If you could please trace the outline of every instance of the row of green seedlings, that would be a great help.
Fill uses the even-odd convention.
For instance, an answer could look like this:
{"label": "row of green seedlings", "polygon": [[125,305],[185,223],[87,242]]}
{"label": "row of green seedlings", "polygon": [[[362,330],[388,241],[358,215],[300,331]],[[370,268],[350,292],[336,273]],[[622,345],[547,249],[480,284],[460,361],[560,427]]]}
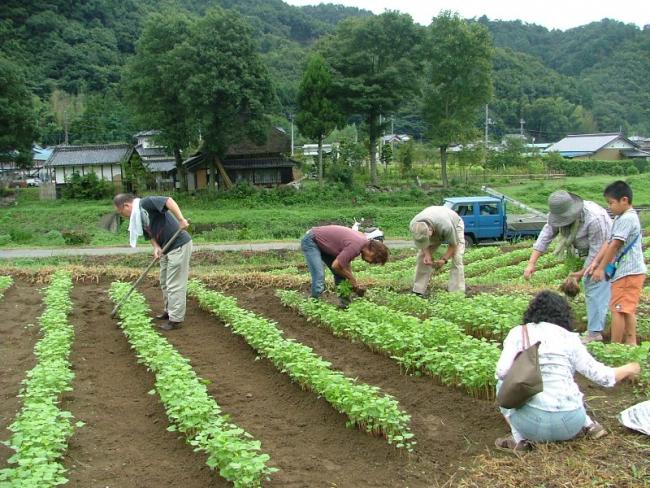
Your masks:
{"label": "row of green seedlings", "polygon": [[[40,488],[61,485],[67,483],[65,466],[60,462],[67,447],[67,442],[74,430],[71,413],[59,407],[62,393],[72,390],[73,374],[69,358],[74,336],[74,330],[67,318],[72,308],[70,297],[72,282],[70,274],[60,270],[52,275],[43,300],[46,308],[39,320],[43,335],[33,349],[38,363],[29,371],[21,389],[22,407],[15,420],[8,429],[14,433],[4,444],[16,452],[8,461],[11,466],[0,471],[0,486],[8,488]],[[80,428],[84,423],[79,421],[75,425]]]}
{"label": "row of green seedlings", "polygon": [[641,372],[637,380],[637,395],[647,398],[650,396],[650,341],[644,341],[638,346],[633,346],[622,344],[612,343],[606,344],[599,341],[595,341],[588,344],[587,348],[594,357],[605,364],[616,367],[632,362],[638,362],[641,366]]}
{"label": "row of green seedlings", "polygon": [[[375,267],[359,274],[360,277],[369,277],[375,279],[379,279],[390,282],[402,283],[412,281],[416,262],[417,256],[413,256],[393,263],[388,263],[381,268]],[[464,262],[468,265],[504,255],[500,249],[494,245],[490,247],[474,248],[466,252],[464,256]],[[442,272],[437,277],[448,276],[448,272]]]}
{"label": "row of green seedlings", "polygon": [[313,353],[312,349],[295,341],[285,339],[275,323],[250,311],[238,307],[236,299],[208,289],[199,281],[194,280],[189,283],[188,290],[190,295],[197,299],[201,307],[217,316],[247,341],[250,346],[262,356],[268,358],[280,371],[284,372],[302,387],[313,391],[330,403],[334,408],[348,417],[347,427],[356,426],[376,435],[384,435],[388,442],[411,452],[415,443],[409,428],[410,416],[401,409],[396,399],[380,392],[379,388],[358,382],[330,368],[331,364]]}
{"label": "row of green seedlings", "polygon": [[502,341],[510,330],[521,322],[522,315],[528,304],[530,297],[523,295],[501,295],[481,294],[470,297],[465,297],[460,293],[438,292],[430,299],[423,299],[412,294],[405,294],[383,289],[372,289],[367,292],[366,298],[374,302],[388,307],[394,310],[424,319],[433,318],[443,319],[461,326],[466,334],[479,338]]}
{"label": "row of green seedlings", "polygon": [[[524,312],[528,305],[530,297],[523,295],[497,295],[481,294],[466,298],[456,293],[438,292],[432,300],[425,300],[411,294],[402,294],[387,290],[375,290],[367,291],[366,298],[376,303],[385,305],[392,309],[422,318],[434,317],[442,318],[462,326],[469,335],[502,341],[510,330],[521,323]],[[642,366],[642,372],[639,381],[640,389],[650,394],[650,370],[648,363],[650,359],[650,342],[644,342],[639,346],[630,346],[622,344],[605,344],[601,342],[593,342],[588,345],[588,349],[597,359],[606,364],[615,367],[634,361],[639,362]],[[577,302],[577,306],[584,308],[584,299]],[[572,304],[575,313],[576,304]]]}
{"label": "row of green seedlings", "polygon": [[327,327],[336,335],[345,336],[363,343],[371,349],[390,356],[407,372],[419,373],[424,372],[437,379],[441,384],[460,387],[475,398],[493,399],[496,381],[494,371],[500,352],[498,345],[485,340],[467,336],[458,325],[441,319],[420,320],[366,300],[356,299],[345,312],[321,301],[303,298],[298,292],[277,289],[277,294],[284,305],[293,309],[315,323]]}
{"label": "row of green seedlings", "polygon": [[[139,361],[155,374],[155,388],[150,394],[157,392],[165,408],[170,424],[167,430],[173,432],[178,431],[184,434],[188,443],[197,451],[206,453],[208,457],[206,463],[212,469],[218,469],[221,476],[233,483],[235,487],[257,487],[277,469],[266,465],[270,457],[260,451],[261,443],[240,427],[229,422],[214,399],[209,395],[205,383],[192,368],[188,359],[179,354],[173,346],[152,327],[149,308],[143,296],[136,291],[119,310],[120,325]],[[115,303],[119,302],[129,290],[128,283],[116,282],[111,285],[109,294]]]}
{"label": "row of green seedlings", "polygon": [[4,295],[4,293],[13,283],[13,278],[10,276],[0,276],[0,299],[2,299]]}
{"label": "row of green seedlings", "polygon": [[[523,280],[523,274],[527,264],[527,260],[523,260],[515,264],[499,266],[496,262],[491,271],[466,279],[466,283],[470,285],[493,284],[498,284],[500,285],[519,280]],[[554,267],[561,263],[561,258],[555,256],[551,253],[547,253],[540,257],[537,263],[537,268],[540,270],[534,274],[541,273],[545,268]],[[568,274],[565,270],[563,276]],[[530,250],[527,254],[530,255]]]}

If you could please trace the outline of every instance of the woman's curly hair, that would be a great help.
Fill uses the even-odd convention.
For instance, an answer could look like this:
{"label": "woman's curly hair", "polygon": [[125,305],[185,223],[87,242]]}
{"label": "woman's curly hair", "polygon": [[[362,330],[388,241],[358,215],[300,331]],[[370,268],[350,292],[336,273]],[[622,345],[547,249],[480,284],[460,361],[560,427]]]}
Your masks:
{"label": "woman's curly hair", "polygon": [[573,331],[573,319],[571,307],[567,300],[559,294],[549,290],[545,290],[536,294],[529,303],[528,307],[523,316],[523,324],[545,322],[555,324],[569,331]]}

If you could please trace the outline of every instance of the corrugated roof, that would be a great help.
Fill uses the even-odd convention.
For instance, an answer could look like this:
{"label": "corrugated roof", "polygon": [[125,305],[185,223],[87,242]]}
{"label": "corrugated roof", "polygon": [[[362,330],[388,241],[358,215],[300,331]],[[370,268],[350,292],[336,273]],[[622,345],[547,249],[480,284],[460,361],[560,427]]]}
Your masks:
{"label": "corrugated roof", "polygon": [[118,164],[127,159],[132,150],[132,146],[128,144],[110,144],[108,145],[66,146],[56,146],[52,154],[46,163],[46,166],[94,165],[95,164]]}
{"label": "corrugated roof", "polygon": [[142,131],[134,135],[134,137],[146,137],[159,135],[162,132],[159,130],[145,130],[147,131]]}
{"label": "corrugated roof", "polygon": [[595,152],[616,140],[621,139],[633,145],[631,142],[619,133],[602,133],[598,134],[569,135],[558,142],[553,144],[546,149],[545,152]]}

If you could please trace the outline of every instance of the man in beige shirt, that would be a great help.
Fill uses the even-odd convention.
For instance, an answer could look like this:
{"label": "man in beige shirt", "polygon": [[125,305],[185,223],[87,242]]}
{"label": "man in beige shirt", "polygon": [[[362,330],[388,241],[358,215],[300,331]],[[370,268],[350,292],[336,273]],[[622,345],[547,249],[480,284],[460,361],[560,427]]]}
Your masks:
{"label": "man in beige shirt", "polygon": [[[452,292],[465,292],[465,286],[463,258],[465,248],[464,229],[464,223],[461,217],[451,209],[441,206],[431,206],[426,208],[414,217],[410,223],[410,229],[415,245],[420,250],[417,257],[413,292],[421,297],[425,295],[434,269],[440,269],[451,259],[450,277],[447,289]],[[432,255],[442,243],[446,243],[448,247],[444,254],[438,259],[434,261]]]}

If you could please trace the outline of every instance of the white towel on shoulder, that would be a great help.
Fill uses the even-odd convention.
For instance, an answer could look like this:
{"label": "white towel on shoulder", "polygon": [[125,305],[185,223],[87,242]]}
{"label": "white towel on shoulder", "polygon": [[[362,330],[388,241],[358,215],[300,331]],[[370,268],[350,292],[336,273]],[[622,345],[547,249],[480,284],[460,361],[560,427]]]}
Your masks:
{"label": "white towel on shoulder", "polygon": [[141,213],[140,204],[140,198],[135,198],[132,203],[132,212],[131,212],[128,230],[129,230],[130,244],[131,247],[136,247],[137,243],[138,237],[143,235],[143,229]]}

